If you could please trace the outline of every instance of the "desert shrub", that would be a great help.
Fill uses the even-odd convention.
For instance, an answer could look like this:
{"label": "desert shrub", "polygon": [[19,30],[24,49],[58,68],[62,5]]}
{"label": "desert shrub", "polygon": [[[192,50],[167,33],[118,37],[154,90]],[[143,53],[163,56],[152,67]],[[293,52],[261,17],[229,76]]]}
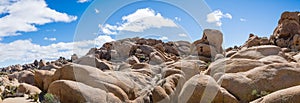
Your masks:
{"label": "desert shrub", "polygon": [[2,96],[2,98],[13,97],[20,96],[24,96],[22,95],[17,94],[17,91],[18,87],[17,86],[13,86],[9,85],[7,86],[6,86],[1,96]]}
{"label": "desert shrub", "polygon": [[0,72],[0,75],[8,75],[8,73],[4,72]]}
{"label": "desert shrub", "polygon": [[44,98],[45,99],[41,102],[44,103],[60,103],[59,99],[55,96],[49,93],[47,93],[43,96]]}
{"label": "desert shrub", "polygon": [[266,95],[270,94],[270,93],[266,91],[262,91],[258,92],[257,90],[252,90],[251,96],[252,95],[253,95],[257,97],[258,98],[262,97]]}
{"label": "desert shrub", "polygon": [[39,94],[33,94],[29,95],[28,99],[33,99],[34,102],[37,102],[39,98]]}

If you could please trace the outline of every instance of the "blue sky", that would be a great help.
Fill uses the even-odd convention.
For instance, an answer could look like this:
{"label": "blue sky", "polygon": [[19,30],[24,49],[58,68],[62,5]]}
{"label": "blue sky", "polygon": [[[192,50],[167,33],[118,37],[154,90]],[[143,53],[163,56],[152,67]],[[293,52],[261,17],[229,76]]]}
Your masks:
{"label": "blue sky", "polygon": [[61,56],[68,57],[74,53],[81,53],[82,55],[91,47],[98,46],[105,42],[135,36],[161,39],[165,41],[182,40],[194,41],[201,38],[203,28],[212,28],[221,30],[224,35],[224,47],[237,45],[241,45],[248,39],[248,35],[251,33],[261,36],[269,37],[276,26],[282,12],[287,11],[300,11],[300,1],[294,0],[240,0],[229,0],[225,1],[213,0],[169,0],[159,1],[149,0],[137,2],[133,0],[44,0],[17,0],[12,2],[11,0],[0,0],[0,56],[3,60],[0,60],[0,67],[15,64],[31,63],[35,59],[40,59],[53,60]]}

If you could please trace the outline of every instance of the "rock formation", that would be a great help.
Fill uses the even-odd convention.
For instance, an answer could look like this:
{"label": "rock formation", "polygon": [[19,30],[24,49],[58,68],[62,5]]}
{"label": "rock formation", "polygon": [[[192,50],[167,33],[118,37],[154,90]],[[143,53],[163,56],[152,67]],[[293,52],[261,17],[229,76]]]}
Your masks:
{"label": "rock formation", "polygon": [[[164,42],[160,40],[141,38],[130,38],[109,42],[104,44],[99,48],[91,48],[85,56],[79,57],[75,54],[71,56],[70,60],[61,57],[56,61],[35,60],[33,63],[21,65],[14,65],[7,67],[1,69],[0,80],[0,89],[1,97],[0,102],[8,98],[29,95],[33,98],[37,96],[41,97],[50,95],[53,98],[57,98],[60,102],[65,103],[89,102],[92,103],[105,102],[120,103],[186,103],[210,102],[217,103],[246,103],[250,102],[255,103],[283,102],[288,103],[299,102],[300,86],[300,49],[299,41],[300,39],[300,16],[299,12],[283,12],[276,28],[270,38],[250,34],[248,39],[243,45],[230,48],[223,50],[222,45],[223,39],[223,35],[220,30],[204,29],[202,38],[192,43],[185,41],[176,41]],[[41,103],[46,98],[40,98]]]}

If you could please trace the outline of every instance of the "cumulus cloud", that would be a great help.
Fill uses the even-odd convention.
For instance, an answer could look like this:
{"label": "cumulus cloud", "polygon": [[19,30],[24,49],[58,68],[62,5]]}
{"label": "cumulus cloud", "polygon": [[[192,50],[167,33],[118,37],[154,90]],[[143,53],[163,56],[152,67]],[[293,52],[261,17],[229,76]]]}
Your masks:
{"label": "cumulus cloud", "polygon": [[56,32],[58,30],[54,29],[48,29],[44,31],[48,32]]}
{"label": "cumulus cloud", "polygon": [[6,62],[4,61],[14,60],[22,62],[30,61],[34,61],[36,59],[55,60],[60,56],[62,56],[68,58],[74,53],[75,53],[80,56],[85,55],[91,47],[97,46],[97,47],[101,46],[106,42],[115,41],[109,36],[99,36],[95,40],[91,40],[72,42],[67,42],[69,43],[62,42],[49,45],[45,46],[42,46],[38,44],[32,43],[32,41],[30,40],[17,40],[10,43],[0,43],[0,54],[1,52],[0,59],[1,57],[0,62]]}
{"label": "cumulus cloud", "polygon": [[181,21],[181,19],[182,18],[178,17],[173,18],[177,21]]}
{"label": "cumulus cloud", "polygon": [[138,32],[142,32],[145,30],[152,28],[171,27],[178,27],[172,20],[164,17],[160,14],[149,8],[142,8],[144,9],[139,9],[137,10],[133,13],[122,17],[122,23],[120,24],[115,25],[105,24],[103,25],[99,24],[99,27],[104,34],[116,34],[120,31]]}
{"label": "cumulus cloud", "polygon": [[51,38],[45,37],[44,40],[52,41],[56,41],[56,38]]}
{"label": "cumulus cloud", "polygon": [[43,25],[47,23],[58,22],[71,22],[77,19],[77,16],[67,15],[69,14],[58,12],[48,7],[48,6],[44,0],[1,0],[0,3],[0,14],[8,14],[0,18],[0,37],[21,35],[20,32],[29,32],[36,31],[38,30],[37,25]]}
{"label": "cumulus cloud", "polygon": [[178,36],[185,37],[187,37],[187,34],[181,33],[182,34],[178,34]]}
{"label": "cumulus cloud", "polygon": [[94,9],[96,14],[99,14],[100,12],[100,10],[99,10],[95,8],[96,9]]}
{"label": "cumulus cloud", "polygon": [[76,2],[81,3],[85,3],[91,1],[89,0],[79,0]]}
{"label": "cumulus cloud", "polygon": [[205,20],[209,23],[215,23],[216,26],[221,26],[222,24],[222,23],[221,19],[224,18],[232,19],[232,15],[228,13],[225,13],[225,14],[220,10],[216,10],[208,14],[207,15],[207,20]]}
{"label": "cumulus cloud", "polygon": [[242,22],[246,21],[246,19],[242,18],[240,18],[241,23]]}
{"label": "cumulus cloud", "polygon": [[163,36],[158,39],[164,41],[169,39],[168,38],[168,37]]}

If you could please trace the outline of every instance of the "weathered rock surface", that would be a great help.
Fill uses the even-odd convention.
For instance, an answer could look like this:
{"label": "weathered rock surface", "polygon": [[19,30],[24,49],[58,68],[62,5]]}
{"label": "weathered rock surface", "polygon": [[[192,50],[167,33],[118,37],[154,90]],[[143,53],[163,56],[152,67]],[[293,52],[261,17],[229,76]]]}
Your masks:
{"label": "weathered rock surface", "polygon": [[285,47],[290,48],[293,50],[300,50],[299,42],[300,34],[300,24],[299,20],[300,14],[299,12],[284,12],[284,14],[283,12],[279,21],[278,20],[278,25],[275,29],[273,33],[273,35],[271,35],[270,40],[272,43],[278,46],[283,48]]}
{"label": "weathered rock surface", "polygon": [[59,98],[60,102],[65,103],[86,103],[84,102],[96,103],[100,102],[101,103],[121,103],[121,99],[120,101],[116,96],[111,93],[106,92],[103,90],[86,85],[82,83],[73,81],[65,80],[59,80],[52,83],[50,84],[48,92],[52,94],[53,94]]}
{"label": "weathered rock surface", "polygon": [[221,59],[214,62],[209,65],[211,66],[209,66],[206,74],[211,76],[218,80],[220,74],[231,73],[244,72],[253,69],[253,68],[266,65],[267,64],[261,61],[248,59],[242,59],[244,58],[238,59],[231,59],[227,58],[225,59]]}
{"label": "weathered rock surface", "polygon": [[209,103],[207,102],[222,103],[238,103],[238,100],[232,95],[224,89],[218,85],[214,79],[209,76],[201,74],[199,74],[194,76],[185,83],[179,95],[179,103],[187,103],[185,102],[192,103],[197,103],[202,102]]}
{"label": "weathered rock surface", "polygon": [[300,68],[299,70],[300,65],[295,63],[276,63],[274,64],[267,65],[265,66],[257,67],[251,70],[245,72],[235,73],[229,73],[222,76],[218,82],[223,87],[235,96],[242,102],[249,102],[257,98],[255,95],[251,95],[254,90],[259,92],[262,91],[269,92],[273,92],[282,89],[298,85],[300,85],[300,80],[294,78],[300,78]]}
{"label": "weathered rock surface", "polygon": [[34,74],[30,71],[19,71],[21,72],[16,72],[12,74],[10,74],[8,75],[9,79],[16,79],[21,83],[27,83],[33,85],[34,83]]}
{"label": "weathered rock surface", "polygon": [[54,71],[42,70],[36,70],[34,73],[34,82],[35,86],[36,86],[42,90],[43,91],[47,91],[49,86],[52,81],[53,83],[52,76],[54,75]]}
{"label": "weathered rock surface", "polygon": [[42,91],[38,88],[29,84],[25,83],[20,83],[19,87],[18,85],[18,90],[16,90],[20,93],[31,94],[33,95],[42,93],[40,92]]}
{"label": "weathered rock surface", "polygon": [[263,58],[267,56],[274,55],[278,55],[281,50],[281,48],[277,46],[271,45],[264,45],[260,46],[256,46],[244,49],[239,51],[230,57],[233,58],[239,58],[254,59],[259,59]]}
{"label": "weathered rock surface", "polygon": [[53,61],[36,60],[32,63],[21,65],[19,64],[1,68],[0,85],[0,93],[7,101],[12,99],[9,97],[18,96],[17,93],[35,94],[42,93],[38,96],[43,96],[44,93],[51,93],[58,97],[61,103],[78,102],[84,102],[141,103],[191,103],[195,102],[232,103],[247,103],[252,101],[254,103],[285,102],[290,103],[299,102],[300,69],[300,18],[300,12],[283,12],[276,28],[270,38],[250,34],[248,39],[243,45],[239,46],[230,47],[225,50],[222,49],[223,35],[219,30],[209,29],[204,29],[202,38],[191,43],[186,41],[171,41],[165,42],[155,39],[134,37],[105,43],[99,48],[91,48],[89,52],[83,57],[78,57],[75,53],[69,60],[61,57],[57,60]]}
{"label": "weathered rock surface", "polygon": [[279,90],[277,91],[267,95],[261,98],[255,100],[249,103],[296,103],[300,102],[300,86],[293,86],[295,87],[291,87],[286,89]]}
{"label": "weathered rock surface", "polygon": [[110,64],[105,60],[101,60],[97,58],[92,56],[93,55],[87,55],[89,56],[85,56],[80,58],[75,61],[74,62],[74,63],[84,65],[86,65],[98,68],[101,70],[112,70],[113,68],[111,64]]}
{"label": "weathered rock surface", "polygon": [[203,33],[203,37],[199,40],[196,41],[192,43],[191,52],[192,55],[202,56],[207,58],[211,58],[210,60],[208,59],[204,59],[200,58],[198,59],[206,61],[208,62],[214,60],[215,55],[218,54],[222,54],[223,51],[222,46],[223,39],[223,35],[219,30],[205,29]]}

